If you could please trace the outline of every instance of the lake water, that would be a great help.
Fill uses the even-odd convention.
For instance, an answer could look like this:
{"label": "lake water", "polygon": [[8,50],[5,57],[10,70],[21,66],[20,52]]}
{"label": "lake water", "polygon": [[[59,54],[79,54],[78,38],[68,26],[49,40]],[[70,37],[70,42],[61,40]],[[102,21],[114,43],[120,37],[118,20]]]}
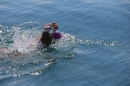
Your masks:
{"label": "lake water", "polygon": [[[121,0],[123,1],[115,0],[66,0],[64,1],[58,0],[0,0],[0,86],[130,86],[130,0]],[[42,31],[41,28],[42,25],[50,22],[57,22],[59,26],[59,30],[63,36],[57,43],[52,45],[47,49],[37,50],[35,46],[37,42],[37,40],[40,36]],[[33,44],[30,47],[29,43]]]}

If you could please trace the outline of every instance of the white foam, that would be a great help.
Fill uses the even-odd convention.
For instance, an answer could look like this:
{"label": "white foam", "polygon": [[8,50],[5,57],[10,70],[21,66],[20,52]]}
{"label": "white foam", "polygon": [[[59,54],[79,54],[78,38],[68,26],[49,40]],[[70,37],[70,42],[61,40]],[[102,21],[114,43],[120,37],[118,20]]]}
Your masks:
{"label": "white foam", "polygon": [[1,29],[0,32],[1,33],[2,33]]}
{"label": "white foam", "polygon": [[63,33],[62,31],[62,38],[61,39],[56,41],[57,42],[50,47],[52,47],[58,49],[62,49],[60,50],[65,49],[70,49],[75,46],[76,46],[77,42],[76,44],[76,40],[75,36],[71,35],[67,33]]}
{"label": "white foam", "polygon": [[15,32],[13,36],[13,39],[14,43],[7,48],[11,51],[14,50],[18,50],[18,51],[23,53],[27,53],[36,49],[38,42],[38,40],[40,36],[41,32],[34,29],[35,30],[20,30],[20,28],[15,28]]}
{"label": "white foam", "polygon": [[[42,33],[42,30],[38,30],[34,29],[29,30],[27,29],[21,30],[21,28],[14,27],[13,43],[9,45],[11,46],[8,47],[8,51],[9,53],[15,50],[24,54],[25,53],[29,53],[29,52],[37,50],[37,47],[39,39]],[[69,34],[67,33],[63,33],[62,31],[62,38],[60,40],[56,41],[56,43],[51,45],[50,47],[60,50],[65,50],[70,49],[75,46],[76,42],[76,40],[75,36]]]}

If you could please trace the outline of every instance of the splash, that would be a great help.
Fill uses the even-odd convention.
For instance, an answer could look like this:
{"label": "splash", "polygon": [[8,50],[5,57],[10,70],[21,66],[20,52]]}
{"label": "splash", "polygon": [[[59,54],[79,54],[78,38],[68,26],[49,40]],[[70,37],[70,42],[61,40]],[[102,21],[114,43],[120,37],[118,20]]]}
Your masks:
{"label": "splash", "polygon": [[[7,49],[5,53],[7,53],[11,55],[11,54],[15,54],[11,56],[20,56],[25,54],[29,54],[36,53],[37,49],[38,41],[41,35],[42,30],[37,29],[41,26],[38,26],[39,23],[37,22],[26,22],[24,23],[23,23],[19,25],[14,25],[10,26],[6,25],[1,25],[1,29],[2,29],[0,34],[1,38],[0,43],[1,48],[3,48],[3,47]],[[72,50],[76,45],[77,45],[75,36],[71,35],[67,33],[62,32],[62,38],[59,40],[54,41],[57,43],[51,45],[49,50],[53,50],[54,51],[49,53],[52,54],[56,51],[61,53],[55,54],[57,55],[61,55],[64,57],[65,56],[65,57],[70,56],[68,57],[72,56],[72,57],[74,56]],[[46,51],[46,49],[43,49],[41,53],[44,51]],[[62,55],[64,53],[65,55]]]}
{"label": "splash", "polygon": [[[15,28],[14,31],[13,39],[13,43],[9,45],[11,46],[8,47],[8,51],[9,53],[15,50],[24,54],[29,53],[33,51],[37,50],[38,43],[39,37],[40,39],[41,33],[43,31],[34,29],[28,30],[22,30],[19,28]],[[50,48],[54,48],[59,51],[71,50],[72,48],[76,46],[76,40],[75,36],[73,36],[69,34],[62,32],[62,38],[60,40],[56,40],[55,43],[50,46]]]}
{"label": "splash", "polygon": [[13,37],[13,42],[8,48],[9,51],[18,50],[20,52],[25,53],[29,53],[31,51],[36,50],[36,46],[38,45],[38,41],[41,33],[39,33],[41,32],[35,29],[29,30],[20,30],[19,28],[15,28],[15,31]]}
{"label": "splash", "polygon": [[[56,43],[51,45],[49,48],[46,48],[42,50],[38,50],[37,47],[38,41],[42,31],[37,28],[41,27],[38,25],[36,25],[40,23],[27,22],[19,25],[15,25],[9,26],[5,25],[1,25],[0,36],[1,37],[0,42],[0,48],[4,48],[4,56],[0,58],[0,74],[4,77],[19,77],[26,74],[33,75],[39,75],[45,71],[50,67],[53,66],[53,62],[54,63],[60,58],[73,58],[74,56],[73,49],[76,45],[76,40],[75,36],[71,35],[67,33],[62,32],[62,37],[60,40],[56,40]],[[3,55],[3,51],[0,54]]]}

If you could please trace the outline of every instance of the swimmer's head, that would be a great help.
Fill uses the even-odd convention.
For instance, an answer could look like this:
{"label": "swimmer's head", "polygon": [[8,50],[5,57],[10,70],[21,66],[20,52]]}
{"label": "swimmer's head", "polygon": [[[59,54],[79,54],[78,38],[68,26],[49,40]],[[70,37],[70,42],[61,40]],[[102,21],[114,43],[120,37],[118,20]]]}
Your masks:
{"label": "swimmer's head", "polygon": [[54,29],[55,32],[58,28],[58,24],[54,22],[53,21],[52,26]]}

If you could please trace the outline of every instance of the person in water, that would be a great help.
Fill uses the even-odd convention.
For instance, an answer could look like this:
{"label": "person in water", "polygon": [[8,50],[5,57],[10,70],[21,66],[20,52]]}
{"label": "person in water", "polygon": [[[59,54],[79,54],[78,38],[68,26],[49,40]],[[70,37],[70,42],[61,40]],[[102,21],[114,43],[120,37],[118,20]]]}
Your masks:
{"label": "person in water", "polygon": [[[53,36],[51,37],[55,39],[60,39],[62,36],[60,32],[58,30],[58,24],[54,22],[52,23],[48,23],[43,25],[43,27],[44,27],[48,26],[52,27],[52,29],[53,31],[49,33]],[[44,29],[45,28],[43,28],[43,29]]]}
{"label": "person in water", "polygon": [[[49,46],[53,43],[55,43],[55,41],[54,41],[55,39],[60,39],[62,36],[60,32],[57,31],[58,30],[58,24],[53,22],[53,23],[48,23],[48,24],[45,24],[42,26],[43,32],[42,32],[42,36],[40,37],[39,42],[38,44],[41,49],[42,47],[46,47],[46,46],[48,47]],[[52,33],[51,30],[52,30]],[[54,40],[53,40],[54,39]]]}
{"label": "person in water", "polygon": [[53,27],[47,26],[45,27],[44,28],[44,29],[42,33],[42,35],[39,40],[38,44],[38,48],[40,48],[47,47],[51,45],[53,39],[50,33],[49,34],[49,30],[53,29],[51,28]]}

